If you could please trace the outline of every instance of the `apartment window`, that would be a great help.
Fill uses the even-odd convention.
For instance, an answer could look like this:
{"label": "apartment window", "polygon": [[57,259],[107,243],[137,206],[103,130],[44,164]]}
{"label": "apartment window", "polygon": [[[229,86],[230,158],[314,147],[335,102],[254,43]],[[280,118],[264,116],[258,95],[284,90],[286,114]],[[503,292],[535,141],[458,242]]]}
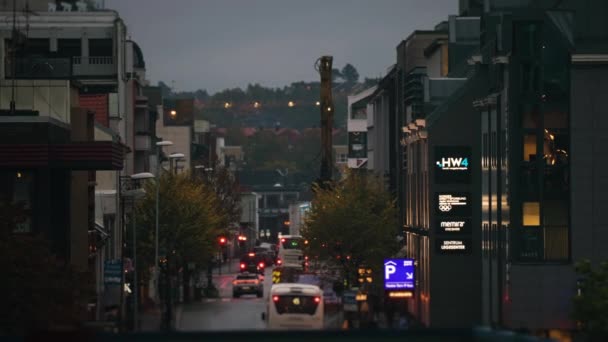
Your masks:
{"label": "apartment window", "polygon": [[540,125],[539,118],[540,118],[538,105],[525,104],[521,107],[522,119],[522,127],[525,129],[537,129]]}
{"label": "apartment window", "polygon": [[523,219],[523,226],[540,226],[540,206],[539,202],[524,202],[522,207]]}
{"label": "apartment window", "polygon": [[348,157],[346,153],[340,153],[336,155],[336,162],[339,163],[346,163],[348,161]]}
{"label": "apartment window", "polygon": [[94,57],[99,57],[103,56],[104,57],[113,56],[113,46],[112,39],[89,39],[88,44],[89,42],[89,56]]}
{"label": "apartment window", "polygon": [[536,134],[530,133],[528,133],[523,135],[523,160],[527,162],[532,162],[536,160],[537,150],[537,138]]}
{"label": "apartment window", "polygon": [[82,56],[82,43],[81,39],[57,39],[57,55],[61,57],[67,57]]}

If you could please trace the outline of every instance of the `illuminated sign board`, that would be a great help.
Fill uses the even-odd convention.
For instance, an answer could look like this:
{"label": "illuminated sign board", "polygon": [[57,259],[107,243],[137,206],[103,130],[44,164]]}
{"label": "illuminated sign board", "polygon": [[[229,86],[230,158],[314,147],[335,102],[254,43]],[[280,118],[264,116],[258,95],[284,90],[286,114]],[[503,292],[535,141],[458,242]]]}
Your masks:
{"label": "illuminated sign board", "polygon": [[437,146],[435,149],[435,164],[434,169],[435,179],[435,183],[440,184],[470,184],[471,172],[471,148],[463,146]]}
{"label": "illuminated sign board", "polygon": [[437,238],[435,244],[437,253],[442,254],[469,254],[471,251],[471,239],[459,239],[441,238]]}
{"label": "illuminated sign board", "polygon": [[415,263],[413,259],[384,259],[384,286],[385,290],[414,290],[415,286]]}
{"label": "illuminated sign board", "polygon": [[442,218],[465,217],[471,217],[471,202],[470,204],[471,197],[469,192],[455,192],[453,193],[436,193],[435,203],[436,215]]}
{"label": "illuminated sign board", "polygon": [[439,218],[437,221],[437,230],[436,230],[438,234],[446,234],[450,235],[459,234],[471,234],[471,220],[468,218],[457,218],[443,219]]}

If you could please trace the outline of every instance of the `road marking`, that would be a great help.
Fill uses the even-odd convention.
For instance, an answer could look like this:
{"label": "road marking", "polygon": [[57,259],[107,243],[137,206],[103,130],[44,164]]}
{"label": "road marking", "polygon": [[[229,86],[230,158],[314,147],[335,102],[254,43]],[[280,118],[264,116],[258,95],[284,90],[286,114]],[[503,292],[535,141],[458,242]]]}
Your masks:
{"label": "road marking", "polygon": [[218,300],[215,298],[206,298],[204,301],[207,303],[214,302]]}
{"label": "road marking", "polygon": [[230,298],[222,298],[222,302],[229,302],[233,299]]}

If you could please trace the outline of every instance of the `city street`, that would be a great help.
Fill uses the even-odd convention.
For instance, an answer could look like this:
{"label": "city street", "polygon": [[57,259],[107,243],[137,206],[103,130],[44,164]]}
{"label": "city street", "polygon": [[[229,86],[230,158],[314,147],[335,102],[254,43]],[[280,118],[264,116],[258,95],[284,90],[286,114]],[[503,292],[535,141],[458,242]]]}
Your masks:
{"label": "city street", "polygon": [[271,276],[271,269],[267,267],[264,282],[264,298],[258,298],[254,295],[244,295],[239,298],[232,298],[232,281],[235,277],[238,269],[238,260],[234,259],[231,263],[229,272],[227,265],[223,266],[221,275],[218,275],[217,269],[214,270],[213,281],[219,291],[220,298],[205,298],[198,302],[183,305],[177,326],[178,331],[198,331],[259,330],[265,328],[265,323],[261,319],[261,313],[265,311],[265,299],[272,284]]}
{"label": "city street", "polygon": [[[219,291],[220,298],[205,298],[200,301],[182,305],[178,317],[177,330],[185,332],[200,331],[265,330],[265,322],[261,320],[261,313],[265,311],[266,299],[272,285],[271,267],[266,269],[264,280],[264,298],[258,298],[254,295],[244,295],[239,298],[232,298],[232,281],[235,277],[238,266],[238,260],[233,260],[230,265],[230,272],[227,265],[223,265],[221,276],[215,268],[213,280]],[[342,323],[342,313],[334,313],[325,315],[325,329],[338,329]]]}

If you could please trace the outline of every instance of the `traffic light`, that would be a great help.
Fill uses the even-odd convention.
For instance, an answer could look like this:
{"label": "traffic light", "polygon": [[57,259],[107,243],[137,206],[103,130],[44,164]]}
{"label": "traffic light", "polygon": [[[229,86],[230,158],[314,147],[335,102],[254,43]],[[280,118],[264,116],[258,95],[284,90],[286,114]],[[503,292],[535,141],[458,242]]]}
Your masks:
{"label": "traffic light", "polygon": [[220,237],[219,238],[219,242],[220,246],[225,246],[227,242],[227,241],[226,237],[222,236]]}

